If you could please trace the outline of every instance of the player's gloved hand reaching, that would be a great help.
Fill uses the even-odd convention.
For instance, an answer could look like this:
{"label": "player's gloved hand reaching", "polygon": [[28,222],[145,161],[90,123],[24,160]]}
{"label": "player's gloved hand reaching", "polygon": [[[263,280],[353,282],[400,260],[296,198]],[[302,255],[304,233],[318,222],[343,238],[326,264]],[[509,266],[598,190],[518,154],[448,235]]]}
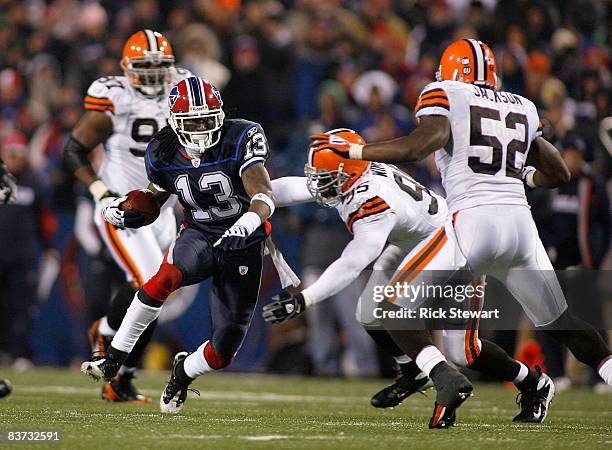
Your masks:
{"label": "player's gloved hand reaching", "polygon": [[219,247],[224,250],[229,251],[241,250],[245,248],[248,237],[261,225],[262,221],[258,214],[250,211],[241,216],[214,244],[213,247]]}
{"label": "player's gloved hand reaching", "polygon": [[350,142],[339,136],[334,134],[321,133],[319,134],[315,134],[310,136],[311,141],[310,148],[315,150],[328,149],[342,157],[348,159],[361,159],[361,153],[364,146],[360,144]]}
{"label": "player's gloved hand reaching", "polygon": [[17,186],[15,177],[11,174],[8,171],[4,165],[0,163],[0,204],[8,203],[16,199]]}
{"label": "player's gloved hand reaching", "polygon": [[121,204],[128,199],[124,196],[120,197],[109,191],[109,195],[100,199],[100,202],[102,206],[102,215],[105,221],[118,228],[138,228],[144,225],[145,219],[143,214],[134,210],[124,211],[120,208]]}
{"label": "player's gloved hand reaching", "polygon": [[281,293],[273,297],[272,298],[272,302],[263,306],[263,317],[266,322],[273,323],[282,323],[294,318],[305,310],[306,306],[304,297],[302,293],[293,294],[287,291],[282,291]]}

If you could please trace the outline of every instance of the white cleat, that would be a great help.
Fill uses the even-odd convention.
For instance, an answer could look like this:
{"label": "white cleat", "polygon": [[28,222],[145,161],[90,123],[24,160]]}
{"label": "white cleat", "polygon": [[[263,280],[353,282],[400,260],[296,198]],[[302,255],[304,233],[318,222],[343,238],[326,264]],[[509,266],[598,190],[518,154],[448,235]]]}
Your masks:
{"label": "white cleat", "polygon": [[99,381],[104,378],[104,373],[99,366],[105,362],[105,358],[97,361],[86,361],[82,363],[81,368],[81,372],[90,377],[95,381]]}

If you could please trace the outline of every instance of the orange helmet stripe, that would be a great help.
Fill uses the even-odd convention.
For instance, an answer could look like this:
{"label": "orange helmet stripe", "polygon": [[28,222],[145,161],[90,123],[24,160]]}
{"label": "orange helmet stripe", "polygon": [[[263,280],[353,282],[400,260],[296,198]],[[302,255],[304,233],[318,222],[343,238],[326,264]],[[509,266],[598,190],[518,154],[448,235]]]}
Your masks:
{"label": "orange helmet stripe", "polygon": [[469,45],[472,52],[474,65],[473,69],[474,71],[474,79],[477,81],[486,81],[486,71],[484,54],[484,50],[478,41],[471,39],[464,39]]}
{"label": "orange helmet stripe", "polygon": [[144,34],[145,34],[148,46],[148,50],[154,52],[158,51],[159,48],[157,38],[152,30],[148,29],[144,29]]}

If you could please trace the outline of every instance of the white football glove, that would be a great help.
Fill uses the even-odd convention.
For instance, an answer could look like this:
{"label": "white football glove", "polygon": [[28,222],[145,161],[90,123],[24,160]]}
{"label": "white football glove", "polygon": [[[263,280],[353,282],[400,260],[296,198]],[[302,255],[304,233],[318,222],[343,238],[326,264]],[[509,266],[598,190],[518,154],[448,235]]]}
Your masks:
{"label": "white football glove", "polygon": [[102,207],[102,215],[105,221],[116,227],[121,229],[128,228],[138,228],[144,225],[144,218],[143,214],[137,211],[124,211],[120,209],[120,205],[127,199],[126,195],[121,197],[105,197],[100,200]]}
{"label": "white football glove", "polygon": [[536,188],[537,187],[534,182],[533,178],[535,173],[537,169],[535,167],[531,166],[524,166],[521,172],[521,178],[525,186],[526,186],[528,190],[532,190]]}

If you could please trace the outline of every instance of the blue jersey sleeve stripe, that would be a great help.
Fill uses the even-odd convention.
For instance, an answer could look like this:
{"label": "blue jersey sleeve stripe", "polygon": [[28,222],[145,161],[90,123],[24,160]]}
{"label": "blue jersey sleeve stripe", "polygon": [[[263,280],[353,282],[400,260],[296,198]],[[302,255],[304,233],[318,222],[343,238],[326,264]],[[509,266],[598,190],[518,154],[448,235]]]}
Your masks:
{"label": "blue jersey sleeve stripe", "polygon": [[262,163],[262,165],[265,161],[265,158],[259,157],[254,157],[256,158],[252,158],[247,161],[240,167],[239,171],[239,175],[241,176],[244,170],[253,165],[258,163]]}

